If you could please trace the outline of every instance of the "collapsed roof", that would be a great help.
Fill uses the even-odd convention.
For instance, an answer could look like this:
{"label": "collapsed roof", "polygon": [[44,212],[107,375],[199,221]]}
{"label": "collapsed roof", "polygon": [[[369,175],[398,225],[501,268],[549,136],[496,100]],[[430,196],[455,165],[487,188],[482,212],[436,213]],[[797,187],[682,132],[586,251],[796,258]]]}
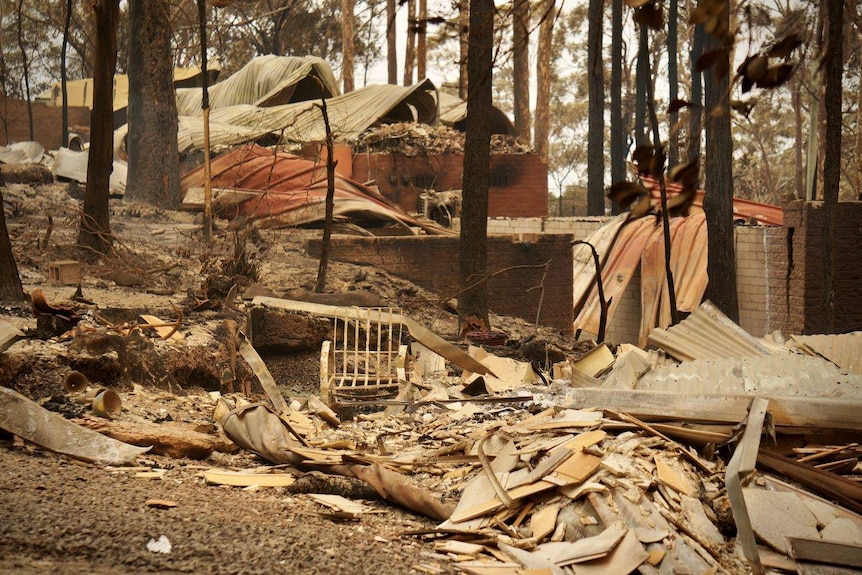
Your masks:
{"label": "collapsed roof", "polygon": [[[340,94],[338,84],[328,64],[322,59],[312,56],[296,57],[268,55],[254,58],[239,70],[223,81],[208,88],[210,110],[245,104],[266,107],[335,96]],[[179,116],[188,115],[193,116],[201,113],[202,93],[201,88],[185,88],[177,90],[177,108]]]}
{"label": "collapsed roof", "polygon": [[[324,220],[327,185],[326,166],[285,152],[276,152],[253,144],[234,149],[214,159],[211,168],[211,184],[222,195],[214,203],[217,212],[228,218],[241,217],[254,220],[259,227],[268,228],[295,226]],[[402,211],[374,189],[343,177],[335,172],[334,219],[362,218],[363,223],[396,224],[406,227],[417,227],[435,235],[452,233],[432,223],[417,220]],[[204,169],[201,167],[183,177],[184,207],[199,208],[202,204],[200,189],[204,184]]]}

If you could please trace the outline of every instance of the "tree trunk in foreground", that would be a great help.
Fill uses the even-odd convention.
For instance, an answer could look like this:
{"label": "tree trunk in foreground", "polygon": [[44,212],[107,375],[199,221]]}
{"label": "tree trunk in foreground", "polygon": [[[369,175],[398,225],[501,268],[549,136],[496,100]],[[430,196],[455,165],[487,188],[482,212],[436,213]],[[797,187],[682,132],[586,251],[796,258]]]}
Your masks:
{"label": "tree trunk in foreground", "polygon": [[128,155],[128,177],[124,200],[145,202],[162,207],[179,209],[181,202],[177,133],[178,124],[171,52],[171,30],[168,14],[169,6],[162,0],[130,0],[129,78],[128,127],[127,137]]}
{"label": "tree trunk in foreground", "polygon": [[603,216],[605,212],[604,193],[604,73],[602,54],[602,42],[603,4],[602,0],[589,0],[588,49],[588,114],[589,128],[588,132],[587,193],[587,216]]}
{"label": "tree trunk in foreground", "polygon": [[[727,92],[728,74],[717,78],[716,69],[723,67],[717,63],[705,72],[705,106],[704,115],[706,119],[705,185],[704,210],[706,216],[708,233],[708,258],[707,271],[709,280],[705,296],[734,322],[739,321],[736,281],[736,269],[734,243],[732,153],[731,118]],[[719,49],[719,40],[708,34],[703,51]],[[729,0],[726,0],[725,17],[730,13]],[[725,52],[721,57],[729,60],[729,52]],[[729,62],[725,63],[724,70],[729,70]]]}
{"label": "tree trunk in foreground", "polygon": [[112,170],[113,156],[113,76],[116,62],[117,44],[116,35],[119,16],[119,0],[98,0],[92,4],[96,22],[96,37],[94,57],[93,98],[93,108],[91,114],[91,139],[87,172],[87,180],[78,240],[79,244],[102,254],[106,253],[111,243],[108,204],[110,175]]}
{"label": "tree trunk in foreground", "polygon": [[463,173],[463,202],[460,239],[460,292],[458,296],[458,311],[462,321],[474,316],[488,325],[486,268],[487,254],[487,225],[490,158],[490,121],[492,106],[492,67],[494,0],[471,0],[468,63],[468,83],[469,89],[467,105],[466,134]]}

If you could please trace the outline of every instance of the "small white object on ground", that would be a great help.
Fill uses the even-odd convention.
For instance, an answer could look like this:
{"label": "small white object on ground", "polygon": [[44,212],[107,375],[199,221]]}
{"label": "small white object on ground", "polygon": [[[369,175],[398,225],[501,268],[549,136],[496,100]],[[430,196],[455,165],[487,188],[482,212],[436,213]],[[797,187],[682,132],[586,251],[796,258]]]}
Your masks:
{"label": "small white object on ground", "polygon": [[164,535],[161,535],[158,540],[153,538],[150,539],[147,544],[147,550],[154,553],[170,554],[172,549],[172,545],[168,538]]}

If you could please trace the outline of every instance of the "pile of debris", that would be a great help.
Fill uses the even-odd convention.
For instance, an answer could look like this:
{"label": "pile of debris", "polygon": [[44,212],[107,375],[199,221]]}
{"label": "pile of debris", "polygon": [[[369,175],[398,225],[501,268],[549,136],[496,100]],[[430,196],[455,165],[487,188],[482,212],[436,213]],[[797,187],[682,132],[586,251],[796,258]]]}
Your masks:
{"label": "pile of debris", "polygon": [[[337,320],[334,336],[321,353],[321,399],[286,400],[256,349],[240,335],[235,349],[258,379],[270,402],[252,404],[242,395],[209,394],[215,425],[208,434],[212,449],[225,449],[224,439],[279,466],[277,473],[215,468],[203,472],[207,482],[239,486],[290,485],[311,473],[344,476],[368,485],[382,498],[440,521],[436,528],[406,533],[434,543],[427,562],[413,567],[425,573],[445,572],[445,564],[475,575],[631,573],[762,573],[769,569],[802,573],[843,573],[862,568],[862,471],[858,436],[862,430],[862,334],[754,339],[706,302],[681,324],[649,334],[653,348],[593,346],[588,353],[554,364],[552,375],[538,372],[532,365],[472,347],[465,351],[394,311],[343,307],[257,296],[252,305]],[[123,421],[84,419],[85,427],[66,421],[9,390],[3,390],[0,427],[38,444],[91,462],[131,461],[141,450],[117,441],[158,447],[164,454],[182,438],[166,439]],[[382,339],[398,325],[412,338],[410,355],[390,344],[399,359],[381,368]],[[367,512],[364,504],[340,497],[314,496],[343,519]],[[384,376],[393,395],[373,396]],[[350,356],[349,368],[339,372],[330,365]]]}
{"label": "pile of debris", "polygon": [[[415,156],[464,152],[465,133],[442,124],[434,126],[412,122],[401,122],[392,124],[384,124],[371,128],[362,134],[354,145],[355,154],[370,153],[396,153],[411,157]],[[501,134],[494,134],[491,138],[491,154],[524,154],[532,151],[531,147],[524,144],[515,137]]]}

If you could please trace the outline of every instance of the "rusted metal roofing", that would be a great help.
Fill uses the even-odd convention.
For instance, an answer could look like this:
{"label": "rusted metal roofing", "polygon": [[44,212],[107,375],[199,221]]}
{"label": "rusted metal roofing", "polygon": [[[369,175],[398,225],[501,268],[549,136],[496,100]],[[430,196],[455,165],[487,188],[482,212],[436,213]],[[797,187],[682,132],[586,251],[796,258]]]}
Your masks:
{"label": "rusted metal roofing", "polygon": [[[229,218],[240,216],[256,221],[258,226],[266,228],[291,226],[324,221],[327,180],[325,165],[283,152],[277,152],[255,145],[250,145],[235,149],[212,160],[212,187],[245,192],[239,201],[224,206],[220,214]],[[367,223],[396,223],[406,226],[419,227],[429,233],[453,233],[432,223],[418,221],[402,211],[373,189],[336,174],[334,214],[337,218],[355,218]],[[182,178],[182,186],[184,193],[190,188],[204,186],[203,165]]]}
{"label": "rusted metal roofing", "polygon": [[773,355],[772,351],[729,319],[710,302],[706,301],[697,308],[689,317],[668,329],[656,328],[648,335],[648,342],[659,347],[680,361],[691,361],[697,359],[744,358],[745,357],[765,357]]}
{"label": "rusted metal roofing", "polygon": [[[330,97],[340,94],[339,86],[327,62],[319,58],[311,56],[297,57],[267,55],[254,58],[239,70],[223,81],[209,87],[209,102],[211,110],[237,105],[248,104],[263,107],[287,104],[293,102]],[[177,89],[177,107],[179,115],[201,115],[202,90],[198,88]]]}
{"label": "rusted metal roofing", "polygon": [[[733,198],[733,205],[734,219],[740,220],[746,223],[753,221],[762,225],[779,226],[783,225],[783,211],[781,207],[776,205],[757,202],[740,198]],[[658,182],[648,177],[641,177],[643,182],[650,190],[654,205],[658,208],[660,204],[660,187]],[[697,190],[692,209],[692,213],[703,213],[704,190]],[[675,182],[667,181],[666,188],[668,197],[672,197],[680,193],[682,186]]]}
{"label": "rusted metal roofing", "polygon": [[824,335],[795,335],[791,337],[802,349],[808,353],[822,356],[836,365],[857,374],[862,375],[862,332],[853,332],[848,334]]}
{"label": "rusted metal roofing", "polygon": [[[640,265],[641,275],[641,320],[640,335],[641,345],[645,344],[647,335],[655,326],[667,327],[671,322],[670,302],[666,287],[663,228],[653,217],[622,222],[619,218],[590,236],[603,243],[613,242],[601,267],[606,300],[610,301],[608,321],[613,317],[632,278]],[[677,309],[692,313],[699,305],[706,288],[707,238],[704,214],[696,214],[685,218],[672,218],[670,222],[671,242],[671,265],[677,297]],[[575,310],[574,328],[593,334],[598,333],[601,311],[591,258],[586,257],[589,251],[577,252],[582,265],[575,265],[575,302],[584,302]]]}
{"label": "rusted metal roofing", "polygon": [[862,397],[862,376],[842,370],[823,358],[793,353],[785,353],[775,356],[692,361],[647,371],[635,384],[634,389],[696,394],[754,394],[774,396],[835,397]]}

